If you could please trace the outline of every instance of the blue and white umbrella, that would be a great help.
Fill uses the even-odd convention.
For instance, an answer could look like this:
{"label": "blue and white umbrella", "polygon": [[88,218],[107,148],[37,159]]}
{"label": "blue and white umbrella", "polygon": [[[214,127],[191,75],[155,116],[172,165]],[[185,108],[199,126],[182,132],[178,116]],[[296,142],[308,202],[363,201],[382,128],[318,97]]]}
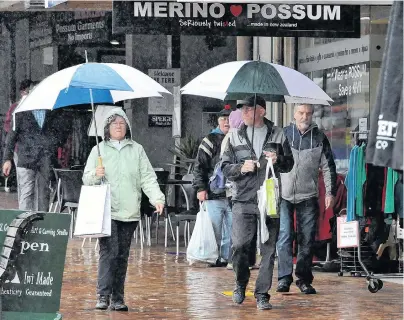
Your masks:
{"label": "blue and white umbrella", "polygon": [[[161,93],[172,94],[158,83],[147,75],[136,69],[127,65],[111,63],[85,63],[61,70],[49,76],[39,83],[30,93],[17,107],[14,113],[36,110],[53,110],[69,106],[87,104],[91,104],[94,116],[94,104],[113,104],[117,102],[130,99],[154,97],[162,97]],[[96,133],[97,127],[94,121]]]}
{"label": "blue and white umbrella", "polygon": [[46,78],[37,85],[17,108],[15,112],[19,112],[40,109],[53,110],[64,107],[69,106],[94,103],[95,104],[113,104],[120,101],[131,99],[153,97],[162,97],[161,93],[172,94],[158,83],[147,75],[136,69],[127,65],[111,63],[86,63],[64,69],[53,74]]}
{"label": "blue and white umbrella", "polygon": [[194,95],[214,98],[224,100],[242,100],[247,97],[255,94],[261,96],[267,101],[277,102],[319,104],[328,105],[333,101],[319,86],[310,79],[301,73],[293,69],[281,65],[259,61],[234,61],[221,64],[210,69],[204,72],[180,89],[182,94]]}

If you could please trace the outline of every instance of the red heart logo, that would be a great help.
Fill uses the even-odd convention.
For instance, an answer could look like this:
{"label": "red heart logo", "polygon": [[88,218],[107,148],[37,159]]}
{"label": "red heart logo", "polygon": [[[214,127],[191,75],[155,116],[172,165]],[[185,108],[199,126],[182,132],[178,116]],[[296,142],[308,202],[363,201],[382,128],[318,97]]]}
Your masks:
{"label": "red heart logo", "polygon": [[238,17],[242,12],[242,6],[240,5],[231,5],[230,8],[230,10],[233,15],[233,16]]}

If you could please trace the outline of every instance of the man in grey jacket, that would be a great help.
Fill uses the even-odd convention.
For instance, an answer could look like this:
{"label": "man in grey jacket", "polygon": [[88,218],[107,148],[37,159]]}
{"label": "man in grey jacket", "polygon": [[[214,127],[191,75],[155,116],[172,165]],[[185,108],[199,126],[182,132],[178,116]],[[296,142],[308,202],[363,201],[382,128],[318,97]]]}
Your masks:
{"label": "man in grey jacket", "polygon": [[294,160],[294,166],[291,172],[281,175],[281,193],[282,197],[280,209],[280,230],[277,244],[278,262],[278,285],[277,292],[289,292],[290,286],[293,281],[292,273],[293,269],[292,243],[293,241],[294,211],[296,211],[298,247],[298,254],[295,274],[297,278],[296,284],[304,294],[315,294],[316,290],[312,287],[313,275],[311,270],[313,254],[313,249],[317,228],[317,222],[319,214],[318,197],[318,186],[319,168],[323,171],[324,180],[326,189],[326,208],[332,207],[336,190],[336,169],[330,144],[325,134],[318,128],[316,124],[312,124],[313,105],[300,105],[295,107],[295,122],[283,129],[292,149]]}
{"label": "man in grey jacket", "polygon": [[[222,167],[224,176],[232,183],[233,222],[232,229],[233,268],[236,276],[236,287],[233,293],[233,301],[239,305],[245,300],[245,291],[250,277],[249,262],[249,256],[250,250],[255,250],[255,246],[250,246],[257,231],[257,221],[259,213],[257,199],[257,191],[265,179],[267,159],[271,158],[274,164],[274,169],[276,176],[281,172],[289,172],[293,166],[293,157],[287,140],[282,130],[265,118],[265,100],[257,95],[256,99],[252,97],[237,106],[241,108],[244,124],[241,128],[231,133],[222,158]],[[271,309],[268,291],[271,289],[277,237],[279,228],[279,219],[272,219],[267,216],[266,223],[269,233],[269,239],[261,247],[262,258],[254,294],[256,299],[258,310]],[[253,125],[254,127],[254,137],[252,138]],[[254,104],[256,100],[256,110]]]}

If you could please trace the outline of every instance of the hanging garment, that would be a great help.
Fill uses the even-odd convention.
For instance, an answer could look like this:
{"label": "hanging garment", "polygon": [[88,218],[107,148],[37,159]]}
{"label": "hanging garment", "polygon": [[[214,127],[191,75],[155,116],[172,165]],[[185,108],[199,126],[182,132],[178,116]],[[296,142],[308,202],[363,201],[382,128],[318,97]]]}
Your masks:
{"label": "hanging garment", "polygon": [[370,132],[366,158],[367,162],[378,166],[387,167],[402,171],[403,169],[403,133],[402,129],[403,107],[403,9],[403,1],[394,1],[391,11],[388,28],[386,42],[378,88],[376,102],[372,109],[370,120]]}
{"label": "hanging garment", "polygon": [[395,211],[399,218],[400,217],[402,220],[404,217],[403,198],[403,185],[402,174],[395,186]]}
{"label": "hanging garment", "polygon": [[336,195],[334,199],[334,204],[333,208],[325,209],[325,193],[326,193],[323,175],[321,171],[320,173],[318,182],[319,194],[319,213],[318,224],[317,228],[316,241],[321,241],[328,240],[332,238],[332,226],[330,222],[335,214],[340,213],[342,209],[345,209],[347,204],[347,198],[346,189],[344,183],[345,177],[339,174],[337,175],[336,190],[337,190]]}
{"label": "hanging garment", "polygon": [[367,179],[365,187],[365,199],[364,197],[365,214],[367,217],[371,217],[380,216],[380,212],[382,212],[383,196],[384,183],[385,175],[385,168],[375,166],[371,164],[366,165],[367,171]]}
{"label": "hanging garment", "polygon": [[358,147],[357,159],[356,168],[356,191],[355,212],[356,216],[363,217],[364,215],[363,197],[364,187],[366,180],[365,160],[364,157],[366,146],[364,143],[362,146]]}
{"label": "hanging garment", "polygon": [[355,220],[355,210],[356,186],[357,170],[357,166],[358,146],[354,146],[350,153],[349,164],[349,168],[348,173],[346,177],[345,184],[347,187],[348,192],[347,195],[347,222]]}
{"label": "hanging garment", "polygon": [[399,176],[397,172],[390,168],[389,167],[387,171],[386,192],[384,209],[384,213],[387,214],[395,213],[396,212],[395,207],[395,192],[394,192],[396,184],[399,178]]}

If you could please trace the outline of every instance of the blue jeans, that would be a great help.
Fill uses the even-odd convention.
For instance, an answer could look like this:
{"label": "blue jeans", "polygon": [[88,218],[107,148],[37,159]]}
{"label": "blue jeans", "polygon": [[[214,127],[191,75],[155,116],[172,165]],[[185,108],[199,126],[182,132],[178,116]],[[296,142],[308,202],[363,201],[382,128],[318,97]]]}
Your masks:
{"label": "blue jeans", "polygon": [[206,200],[206,207],[213,226],[214,231],[219,251],[219,261],[225,262],[230,261],[231,257],[230,255],[231,241],[232,213],[229,201],[226,199],[220,199],[218,200]]}
{"label": "blue jeans", "polygon": [[293,249],[294,227],[294,210],[296,210],[297,228],[297,235],[298,253],[295,274],[298,279],[296,282],[299,286],[300,283],[311,284],[313,280],[312,268],[313,250],[313,246],[315,239],[317,228],[317,222],[319,214],[318,198],[312,198],[302,202],[294,204],[282,198],[280,208],[280,230],[277,244],[278,264],[278,280],[287,283],[289,286],[293,281],[292,272],[293,274]]}

